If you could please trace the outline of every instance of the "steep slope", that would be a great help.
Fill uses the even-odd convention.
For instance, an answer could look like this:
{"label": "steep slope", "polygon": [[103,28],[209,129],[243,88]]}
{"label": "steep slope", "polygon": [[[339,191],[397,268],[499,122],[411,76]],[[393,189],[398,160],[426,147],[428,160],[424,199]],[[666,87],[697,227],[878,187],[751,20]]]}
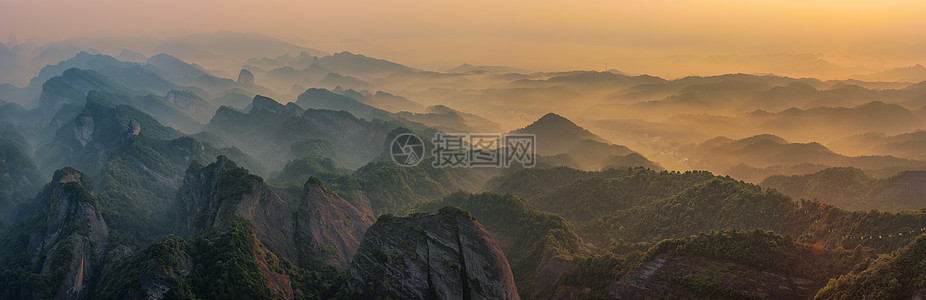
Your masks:
{"label": "steep slope", "polygon": [[247,163],[249,167],[256,166],[249,157],[233,147],[219,148],[190,137],[184,137],[179,131],[163,125],[150,116],[130,106],[116,104],[109,100],[116,96],[111,94],[91,92],[80,115],[58,129],[53,140],[36,151],[36,159],[40,165],[40,170],[51,170],[65,166],[70,166],[83,170],[93,177],[96,184],[95,198],[101,204],[100,211],[111,227],[111,233],[119,236],[132,246],[143,245],[154,241],[168,233],[169,228],[159,225],[168,221],[174,194],[182,183],[183,175],[189,163],[195,160],[204,161],[219,155],[226,155]]}
{"label": "steep slope", "polygon": [[94,291],[93,297],[105,299],[167,299],[190,298],[225,299],[239,298],[256,299],[318,299],[349,298],[346,273],[330,266],[320,265],[302,269],[270,251],[256,238],[254,226],[246,220],[236,219],[220,230],[201,235],[188,242],[172,234],[142,250],[131,254],[123,253],[121,257],[112,257],[113,261],[102,273],[100,283]]}
{"label": "steep slope", "polygon": [[351,266],[351,289],[359,291],[363,299],[395,298],[400,299],[418,299],[459,297],[481,299],[519,299],[512,275],[505,256],[487,231],[467,212],[455,207],[445,207],[437,214],[419,214],[405,217],[381,216],[367,232]]}
{"label": "steep slope", "polygon": [[272,99],[261,96],[254,96],[249,112],[241,112],[229,107],[221,107],[203,131],[212,132],[261,160],[265,164],[275,169],[280,169],[289,161],[297,157],[291,153],[281,153],[280,149],[291,149],[293,144],[312,139],[325,139],[334,145],[336,152],[333,158],[338,165],[350,168],[356,168],[382,155],[387,143],[387,132],[404,124],[396,122],[377,120],[370,121],[357,118],[347,112],[315,109],[304,110],[296,103],[281,104]]}
{"label": "steep slope", "polygon": [[514,196],[491,193],[473,194],[458,191],[439,200],[422,203],[415,207],[415,211],[430,212],[438,212],[445,206],[456,206],[468,211],[479,221],[498,243],[508,259],[519,294],[526,298],[537,293],[543,293],[548,284],[552,284],[549,280],[555,280],[565,269],[560,264],[570,265],[569,257],[585,252],[584,246],[569,223],[559,216],[539,211],[530,206],[523,200]]}
{"label": "steep slope", "polygon": [[204,167],[197,164],[190,165],[183,184],[178,193],[183,231],[192,236],[218,228],[223,228],[239,217],[253,224],[256,237],[273,252],[299,265],[308,264],[313,256],[346,269],[362,235],[372,222],[366,215],[316,181],[310,181],[305,185],[301,195],[287,202],[282,198],[259,177],[252,174],[221,155],[216,162]]}
{"label": "steep slope", "polygon": [[99,212],[99,203],[93,196],[93,185],[87,175],[71,168],[57,170],[52,179],[37,196],[29,201],[28,206],[32,211],[27,222],[19,223],[13,232],[23,232],[19,235],[12,235],[5,238],[4,257],[17,259],[5,263],[6,267],[17,266],[18,278],[3,284],[6,293],[20,289],[19,294],[34,297],[64,299],[83,299],[89,295],[93,277],[100,270],[102,257],[109,241],[107,225]]}

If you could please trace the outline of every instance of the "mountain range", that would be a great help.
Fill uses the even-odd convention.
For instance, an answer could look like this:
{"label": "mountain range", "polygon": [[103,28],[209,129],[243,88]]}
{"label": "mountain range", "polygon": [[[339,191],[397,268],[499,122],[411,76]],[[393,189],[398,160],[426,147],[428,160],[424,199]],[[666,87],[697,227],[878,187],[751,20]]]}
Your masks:
{"label": "mountain range", "polygon": [[[924,83],[799,78],[771,75],[728,74],[671,79],[609,71],[532,72],[506,67],[465,65],[437,72],[346,51],[328,53],[257,34],[221,32],[163,39],[131,38],[72,39],[38,47],[25,43],[0,48],[0,252],[0,299],[358,299],[414,298],[545,299],[624,299],[651,298],[707,299],[908,298],[922,293],[922,247],[926,225],[926,160],[919,149],[926,112]],[[448,167],[437,164],[435,136],[440,133],[533,134],[536,166],[515,165],[504,168]],[[395,138],[409,133],[420,137],[425,150],[415,166],[399,165],[391,156]],[[916,67],[881,74],[915,74]]]}

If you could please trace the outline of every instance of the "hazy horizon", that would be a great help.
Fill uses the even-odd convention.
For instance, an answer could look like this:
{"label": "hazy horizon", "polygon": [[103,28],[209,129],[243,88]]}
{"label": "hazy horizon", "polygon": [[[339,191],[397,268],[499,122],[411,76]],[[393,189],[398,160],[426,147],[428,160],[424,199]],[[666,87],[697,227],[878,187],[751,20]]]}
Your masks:
{"label": "hazy horizon", "polygon": [[302,46],[333,52],[350,51],[430,70],[467,63],[474,65],[501,65],[536,71],[594,70],[614,69],[632,74],[648,74],[668,78],[729,73],[772,73],[785,76],[836,79],[926,63],[926,31],[926,20],[918,17],[926,8],[926,3],[911,1],[885,3],[812,1],[754,1],[746,3],[717,0],[706,2],[669,1],[657,3],[616,3],[596,1],[581,5],[568,4],[564,1],[454,2],[403,1],[386,3],[368,1],[350,2],[292,3],[277,0],[259,4],[241,1],[140,1],[129,3],[111,0],[80,1],[11,1],[0,3],[0,31],[4,36],[13,31],[21,43],[33,39],[38,45],[71,38],[124,36],[160,38],[224,30],[261,33]]}

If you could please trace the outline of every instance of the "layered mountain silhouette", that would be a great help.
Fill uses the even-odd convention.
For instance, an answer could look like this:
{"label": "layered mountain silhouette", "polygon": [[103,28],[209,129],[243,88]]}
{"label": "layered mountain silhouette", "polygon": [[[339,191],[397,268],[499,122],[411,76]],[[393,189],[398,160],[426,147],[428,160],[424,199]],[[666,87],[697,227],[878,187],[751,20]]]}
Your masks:
{"label": "layered mountain silhouette", "polygon": [[887,178],[877,179],[869,177],[861,170],[853,168],[829,168],[816,173],[805,175],[785,176],[779,175],[770,177],[762,181],[759,185],[775,189],[796,199],[813,199],[849,210],[874,210],[893,212],[910,209],[915,210],[922,208],[926,203],[926,171],[905,171]]}
{"label": "layered mountain silhouette", "polygon": [[721,137],[714,138],[699,144],[687,146],[681,149],[686,155],[693,167],[714,170],[739,178],[753,182],[757,182],[769,176],[777,174],[791,175],[812,173],[834,166],[843,166],[856,167],[881,177],[889,176],[901,170],[908,170],[922,168],[926,162],[887,156],[866,156],[850,157],[839,154],[818,143],[790,143],[775,135],[765,134],[737,140]]}
{"label": "layered mountain silhouette", "polygon": [[549,113],[524,128],[511,131],[517,134],[532,134],[536,136],[536,150],[539,155],[550,155],[567,154],[583,168],[588,169],[598,169],[606,167],[626,167],[643,166],[660,169],[657,164],[643,158],[625,146],[611,144],[602,138],[579,126],[562,116],[553,113]]}

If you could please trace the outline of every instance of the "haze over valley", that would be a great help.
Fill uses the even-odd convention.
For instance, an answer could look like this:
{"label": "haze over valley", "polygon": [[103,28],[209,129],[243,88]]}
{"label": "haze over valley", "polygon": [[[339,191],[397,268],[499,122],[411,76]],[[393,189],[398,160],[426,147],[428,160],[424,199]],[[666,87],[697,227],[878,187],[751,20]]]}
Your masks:
{"label": "haze over valley", "polygon": [[[781,1],[638,4],[542,2],[354,3],[136,2],[35,3],[15,0],[0,4],[0,30],[10,34],[0,46],[0,299],[381,299],[645,299],[890,299],[926,296],[926,68],[923,4],[903,1],[889,4]],[[451,139],[461,136],[461,152],[447,155]],[[495,155],[498,164],[476,166],[480,159]],[[507,141],[530,136],[530,148]],[[446,160],[465,157],[466,166]]]}

